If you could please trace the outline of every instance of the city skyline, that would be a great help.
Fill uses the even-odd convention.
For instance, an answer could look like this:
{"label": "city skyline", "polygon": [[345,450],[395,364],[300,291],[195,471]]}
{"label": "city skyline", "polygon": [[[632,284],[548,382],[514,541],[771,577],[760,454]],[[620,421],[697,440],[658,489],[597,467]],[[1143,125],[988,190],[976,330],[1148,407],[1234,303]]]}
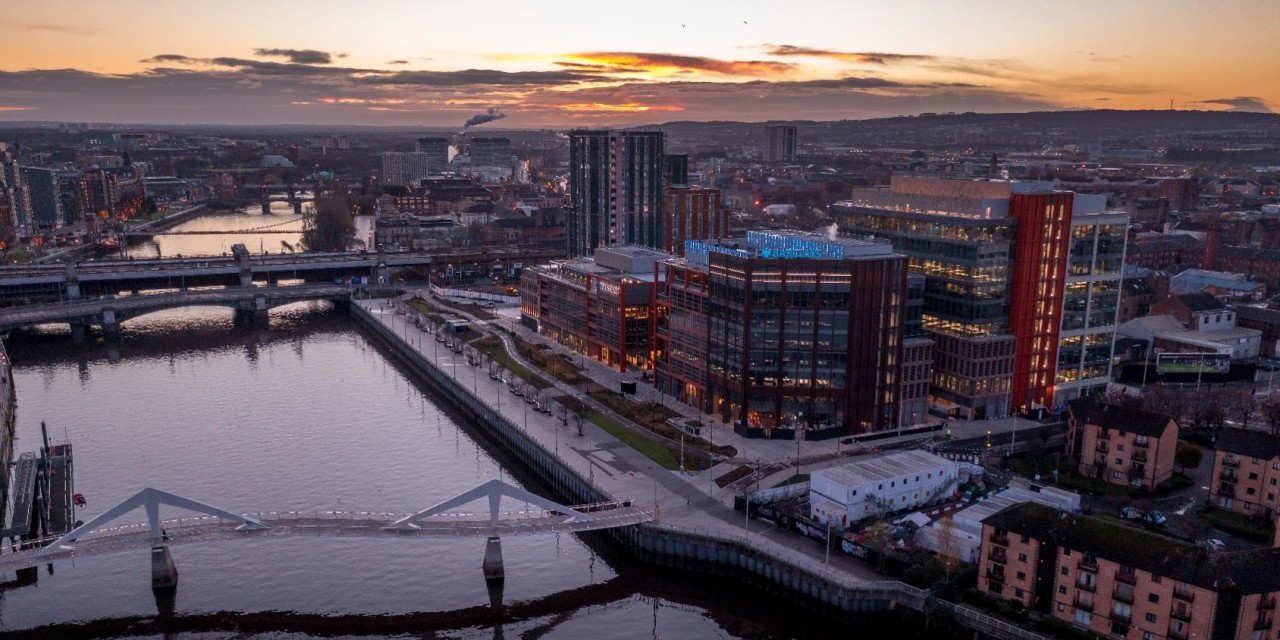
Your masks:
{"label": "city skyline", "polygon": [[954,111],[1007,112],[1098,108],[1269,111],[1280,102],[1280,62],[1270,51],[1267,26],[1280,16],[1280,5],[1249,0],[1216,3],[1166,2],[1105,3],[1093,0],[1029,6],[1003,2],[919,2],[905,8],[869,3],[808,2],[783,8],[762,2],[724,6],[647,3],[643,12],[604,11],[592,3],[570,2],[537,11],[511,3],[490,3],[482,13],[473,6],[390,2],[358,14],[341,2],[191,5],[126,0],[109,12],[86,13],[82,4],[10,6],[0,18],[8,46],[0,70],[0,121],[81,121],[168,124],[270,124],[458,126],[470,116],[495,106],[508,116],[503,127],[624,126],[678,120],[836,120]]}

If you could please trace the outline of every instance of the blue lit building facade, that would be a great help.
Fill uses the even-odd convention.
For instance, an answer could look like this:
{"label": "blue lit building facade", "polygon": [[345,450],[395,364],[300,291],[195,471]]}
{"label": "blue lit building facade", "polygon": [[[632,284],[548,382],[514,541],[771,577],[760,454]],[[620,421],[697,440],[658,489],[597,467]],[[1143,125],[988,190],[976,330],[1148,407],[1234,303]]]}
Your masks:
{"label": "blue lit building facade", "polygon": [[907,289],[906,257],[894,253],[889,245],[862,240],[785,232],[750,232],[744,240],[687,241],[685,259],[662,262],[658,304],[664,308],[665,322],[658,327],[659,360],[655,380],[661,390],[733,424],[736,432],[749,437],[823,439],[898,427]]}

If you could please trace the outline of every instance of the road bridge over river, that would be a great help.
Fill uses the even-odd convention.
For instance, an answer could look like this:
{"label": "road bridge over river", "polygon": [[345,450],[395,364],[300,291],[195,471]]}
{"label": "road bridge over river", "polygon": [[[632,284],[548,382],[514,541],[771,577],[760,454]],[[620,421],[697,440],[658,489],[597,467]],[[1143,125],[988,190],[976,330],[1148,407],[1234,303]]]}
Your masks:
{"label": "road bridge over river", "polygon": [[161,259],[92,261],[57,264],[13,265],[0,267],[0,306],[55,302],[154,290],[179,290],[188,288],[249,286],[255,283],[268,284],[289,280],[315,283],[368,276],[375,282],[391,270],[404,268],[439,270],[446,267],[460,268],[466,266],[486,275],[499,263],[507,271],[516,263],[531,264],[562,255],[561,248],[518,246],[459,248],[446,251],[306,253],[265,255],[254,255],[246,251],[216,257],[177,257]]}

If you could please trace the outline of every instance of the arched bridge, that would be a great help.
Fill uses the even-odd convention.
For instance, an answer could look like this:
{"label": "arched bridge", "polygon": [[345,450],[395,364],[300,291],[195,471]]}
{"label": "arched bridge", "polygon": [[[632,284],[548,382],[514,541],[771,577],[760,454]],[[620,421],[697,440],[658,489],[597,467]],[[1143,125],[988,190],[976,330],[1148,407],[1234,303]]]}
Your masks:
{"label": "arched bridge", "polygon": [[[499,536],[544,533],[570,533],[633,525],[654,520],[654,514],[631,504],[630,500],[566,507],[520,488],[493,479],[473,489],[418,512],[410,514],[356,511],[280,511],[240,514],[152,488],[145,489],[60,537],[23,543],[29,548],[0,556],[0,570],[21,569],[63,559],[108,553],[127,549],[152,547],[153,586],[162,588],[176,586],[177,572],[168,548],[171,543],[287,536],[403,537],[439,537],[486,536],[488,540],[483,566],[486,577],[501,577],[503,572]],[[147,515],[146,523],[106,526],[118,518],[141,507]],[[197,512],[201,515],[161,520],[159,511],[162,505]],[[456,508],[481,500],[488,501],[488,514],[458,512]],[[523,503],[521,510],[500,511],[501,499]]]}
{"label": "arched bridge", "polygon": [[81,331],[90,326],[97,326],[108,332],[118,331],[120,323],[131,318],[162,310],[191,306],[224,306],[236,309],[238,321],[262,321],[269,309],[296,302],[312,300],[329,300],[344,301],[350,298],[353,288],[347,284],[328,284],[322,285],[273,286],[267,287],[229,287],[220,289],[196,290],[73,301],[65,303],[6,308],[0,309],[0,333],[26,326],[50,323],[67,323]]}

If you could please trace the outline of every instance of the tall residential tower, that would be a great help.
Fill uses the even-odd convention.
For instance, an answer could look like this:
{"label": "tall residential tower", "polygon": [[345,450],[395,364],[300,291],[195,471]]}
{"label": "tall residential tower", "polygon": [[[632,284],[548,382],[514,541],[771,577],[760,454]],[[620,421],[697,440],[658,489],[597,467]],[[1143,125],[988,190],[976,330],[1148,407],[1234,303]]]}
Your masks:
{"label": "tall residential tower", "polygon": [[570,134],[570,173],[569,190],[572,208],[566,229],[569,256],[573,257],[591,255],[598,248],[626,244],[634,244],[654,248],[662,247],[664,140],[662,131],[575,130]]}

